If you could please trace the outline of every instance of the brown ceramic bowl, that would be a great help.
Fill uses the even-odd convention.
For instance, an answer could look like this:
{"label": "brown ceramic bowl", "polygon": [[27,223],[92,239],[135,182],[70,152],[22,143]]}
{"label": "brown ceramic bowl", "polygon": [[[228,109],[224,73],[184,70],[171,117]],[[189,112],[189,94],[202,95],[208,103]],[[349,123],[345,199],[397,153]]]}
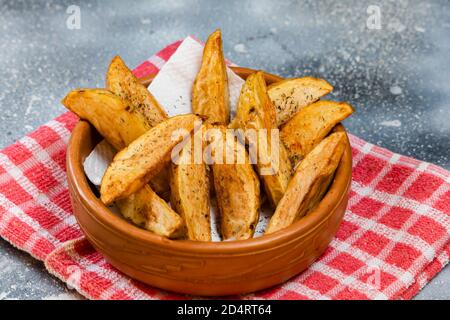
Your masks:
{"label": "brown ceramic bowl", "polygon": [[[100,138],[94,128],[84,121],[79,121],[72,134],[67,151],[67,172],[71,199],[75,216],[85,235],[95,248],[100,251],[111,264],[129,276],[156,287],[176,292],[197,295],[214,296],[247,293],[266,288],[283,282],[303,271],[321,255],[335,235],[346,209],[351,178],[352,163],[350,146],[348,145],[328,192],[316,209],[290,227],[266,236],[242,241],[218,242],[205,243],[186,240],[170,240],[139,228],[112,213],[95,195],[84,173],[82,164]],[[245,78],[254,70],[242,68],[234,68],[238,75]],[[274,75],[266,74],[267,84],[281,79]],[[338,125],[334,130],[345,131],[343,125]],[[148,84],[151,78],[142,80]]]}

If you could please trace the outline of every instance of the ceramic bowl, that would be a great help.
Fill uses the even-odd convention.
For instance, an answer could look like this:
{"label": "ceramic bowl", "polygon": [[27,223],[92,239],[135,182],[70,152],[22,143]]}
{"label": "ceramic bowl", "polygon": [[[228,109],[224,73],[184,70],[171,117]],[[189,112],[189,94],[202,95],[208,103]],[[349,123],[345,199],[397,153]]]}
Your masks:
{"label": "ceramic bowl", "polygon": [[[346,209],[351,178],[352,161],[350,145],[348,144],[329,190],[319,205],[305,217],[287,228],[266,236],[240,241],[218,242],[198,242],[187,240],[170,240],[139,228],[112,213],[99,199],[87,179],[83,169],[83,162],[101,138],[94,128],[88,122],[80,121],[74,129],[67,149],[67,172],[70,195],[74,213],[79,224],[87,239],[116,268],[131,277],[153,286],[175,292],[195,295],[218,296],[247,293],[270,287],[282,283],[306,269],[324,252],[338,229]],[[244,79],[254,70],[243,68],[234,68],[235,72]],[[273,75],[265,74],[268,85],[281,79]],[[333,130],[346,132],[340,124]],[[142,80],[146,85],[151,81],[150,77]]]}

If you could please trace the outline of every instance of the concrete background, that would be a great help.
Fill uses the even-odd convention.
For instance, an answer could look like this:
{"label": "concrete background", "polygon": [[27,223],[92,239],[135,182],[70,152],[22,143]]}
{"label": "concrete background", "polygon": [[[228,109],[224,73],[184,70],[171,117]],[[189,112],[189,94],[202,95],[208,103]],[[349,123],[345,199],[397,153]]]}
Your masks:
{"label": "concrete background", "polygon": [[[350,132],[369,141],[397,152],[437,164],[449,170],[450,130],[450,5],[448,1],[274,1],[138,1],[131,3],[123,1],[31,1],[1,0],[0,8],[0,148],[5,147],[43,123],[65,111],[59,101],[69,89],[76,87],[102,87],[107,64],[114,55],[120,54],[129,66],[133,67],[167,44],[191,34],[203,39],[218,26],[223,30],[225,56],[237,64],[265,70],[284,76],[312,75],[325,78],[336,87],[332,98],[351,102],[358,112],[345,123]],[[42,264],[0,239],[0,298],[39,299],[44,298],[80,298],[46,272]],[[421,299],[450,299],[450,268],[446,267],[416,298]],[[78,5],[81,10],[81,30],[71,30],[66,27],[68,5]],[[368,5],[378,5],[381,13],[381,31],[367,28]]]}

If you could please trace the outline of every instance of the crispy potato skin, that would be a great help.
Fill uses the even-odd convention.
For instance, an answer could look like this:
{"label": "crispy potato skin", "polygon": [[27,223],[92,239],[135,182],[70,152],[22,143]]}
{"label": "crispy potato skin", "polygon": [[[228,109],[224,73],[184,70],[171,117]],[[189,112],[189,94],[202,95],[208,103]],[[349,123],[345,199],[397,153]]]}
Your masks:
{"label": "crispy potato skin", "polygon": [[202,62],[200,70],[195,79],[192,92],[192,103],[193,113],[206,117],[206,122],[220,124],[228,124],[229,120],[229,102],[228,81],[226,67],[222,49],[221,31],[217,30],[209,36],[204,48]]}
{"label": "crispy potato skin", "polygon": [[81,118],[90,122],[105,139],[114,147],[118,150],[122,149],[130,143],[149,130],[151,127],[143,116],[132,107],[127,101],[120,98],[108,90],[102,89],[79,89],[71,91],[62,101],[62,104]]}
{"label": "crispy potato skin", "polygon": [[[147,88],[140,83],[123,61],[120,56],[116,56],[112,60],[107,71],[106,80],[106,85],[109,90],[129,103],[132,107],[135,113],[138,113],[146,122],[150,127],[154,127],[161,122],[167,119],[168,117],[164,109],[153,96]],[[169,167],[162,170],[159,174],[152,179],[149,183],[153,190],[165,199],[168,199],[170,195],[169,178]]]}
{"label": "crispy potato skin", "polygon": [[184,139],[184,135],[171,136],[179,129],[183,130],[185,134],[189,134],[194,128],[195,123],[200,120],[196,115],[188,114],[173,117],[157,125],[135,140],[127,147],[117,153],[112,162],[106,171],[103,177],[100,190],[101,198],[104,204],[109,204],[118,199],[126,197],[132,194],[141,188],[153,178],[162,168],[168,164],[171,159],[171,152],[174,147]]}
{"label": "crispy potato skin", "polygon": [[[223,240],[244,240],[252,237],[259,217],[260,201],[260,187],[258,178],[251,165],[249,157],[243,145],[239,143],[235,137],[226,139],[226,129],[223,127],[216,127],[222,133],[219,139],[213,139],[218,145],[223,147],[222,159],[218,161],[219,157],[218,154],[215,162],[211,165],[213,176],[214,187],[217,200],[217,204],[221,219],[221,232]],[[239,162],[237,160],[227,165],[226,158],[226,153],[233,155],[234,159],[239,159],[243,154],[243,161]]]}
{"label": "crispy potato skin", "polygon": [[170,201],[175,210],[183,217],[186,226],[188,239],[199,241],[211,241],[210,212],[209,194],[210,190],[209,176],[205,162],[195,164],[193,157],[193,143],[192,138],[181,150],[178,164],[171,163],[171,174],[170,178],[171,194]]}
{"label": "crispy potato skin", "polygon": [[292,160],[295,163],[304,158],[337,124],[352,114],[353,110],[352,106],[347,103],[322,100],[302,108],[291,120],[289,120],[282,129],[280,135],[281,139],[288,150]]}
{"label": "crispy potato skin", "polygon": [[[127,146],[133,141],[149,130],[152,126],[145,117],[132,106],[128,100],[124,100],[107,90],[103,89],[80,89],[72,90],[62,101],[64,106],[76,114],[82,119],[89,121],[106,140],[117,150],[121,150]],[[163,198],[168,199],[170,192],[168,180],[169,168],[165,168],[149,182],[151,187]]]}
{"label": "crispy potato skin", "polygon": [[153,233],[170,238],[177,238],[184,235],[184,224],[182,218],[162,199],[146,184],[144,187],[133,194],[123,199],[116,201],[116,204],[124,217],[130,220],[135,224],[153,232]]}
{"label": "crispy potato skin", "polygon": [[311,151],[299,165],[290,182],[287,190],[277,207],[275,212],[270,221],[265,233],[268,234],[278,231],[290,225],[313,209],[321,200],[325,193],[332,179],[334,173],[339,163],[346,146],[347,140],[344,132],[332,133]]}
{"label": "crispy potato skin", "polygon": [[[129,102],[120,98],[108,90],[100,89],[87,89],[83,90],[72,90],[61,102],[70,110],[75,113],[81,118],[89,121],[106,140],[118,150],[122,149],[149,130],[151,126],[145,118],[131,106]],[[168,237],[177,237],[183,230],[183,221],[148,185],[134,194],[116,203],[122,215],[137,224],[157,234]],[[168,194],[167,173],[165,178],[160,173],[149,183],[160,194]]]}
{"label": "crispy potato skin", "polygon": [[271,100],[274,105],[276,110],[277,126],[281,126],[285,123],[302,108],[318,100],[332,91],[333,87],[327,82],[321,79],[310,77],[303,77],[301,78],[286,79],[276,83],[272,84],[268,87],[268,93]]}
{"label": "crispy potato skin", "polygon": [[119,56],[115,56],[111,62],[108,69],[106,79],[106,85],[109,90],[123,99],[129,101],[135,110],[145,118],[147,123],[152,127],[167,119],[168,117],[162,106],[157,101],[146,87],[141,84]]}
{"label": "crispy potato skin", "polygon": [[[276,120],[276,114],[275,109],[267,93],[267,88],[262,71],[249,76],[242,88],[238,103],[236,116],[230,126],[231,128],[250,129],[267,129],[267,135],[259,134],[255,137],[247,136],[248,144],[258,149],[258,159],[257,166],[267,194],[270,202],[274,207],[278,204],[286,189],[292,172],[292,168],[287,151],[282,143],[278,141],[272,141],[271,130],[278,130]],[[271,166],[275,169],[272,174],[267,174],[261,175],[262,171],[270,171]],[[278,147],[278,154],[275,152]]]}

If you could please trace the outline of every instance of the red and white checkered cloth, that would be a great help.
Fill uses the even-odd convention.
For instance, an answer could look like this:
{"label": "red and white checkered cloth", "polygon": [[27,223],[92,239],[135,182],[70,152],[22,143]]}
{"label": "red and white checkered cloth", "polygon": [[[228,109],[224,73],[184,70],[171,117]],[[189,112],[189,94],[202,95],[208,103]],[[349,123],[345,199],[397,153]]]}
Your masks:
{"label": "red and white checkered cloth", "polygon": [[[393,153],[350,135],[354,162],[352,187],[347,211],[337,235],[321,258],[307,270],[284,284],[240,298],[254,299],[410,299],[448,263],[450,254],[450,173],[437,166]],[[0,235],[18,248],[43,261],[49,271],[88,298],[95,299],[170,299],[184,297],[154,288],[130,279],[111,266],[84,238],[71,211],[65,171],[65,155],[67,142],[77,119],[72,113],[65,113],[0,152]],[[164,49],[135,69],[135,75],[140,76],[156,73],[178,47],[180,40]]]}

